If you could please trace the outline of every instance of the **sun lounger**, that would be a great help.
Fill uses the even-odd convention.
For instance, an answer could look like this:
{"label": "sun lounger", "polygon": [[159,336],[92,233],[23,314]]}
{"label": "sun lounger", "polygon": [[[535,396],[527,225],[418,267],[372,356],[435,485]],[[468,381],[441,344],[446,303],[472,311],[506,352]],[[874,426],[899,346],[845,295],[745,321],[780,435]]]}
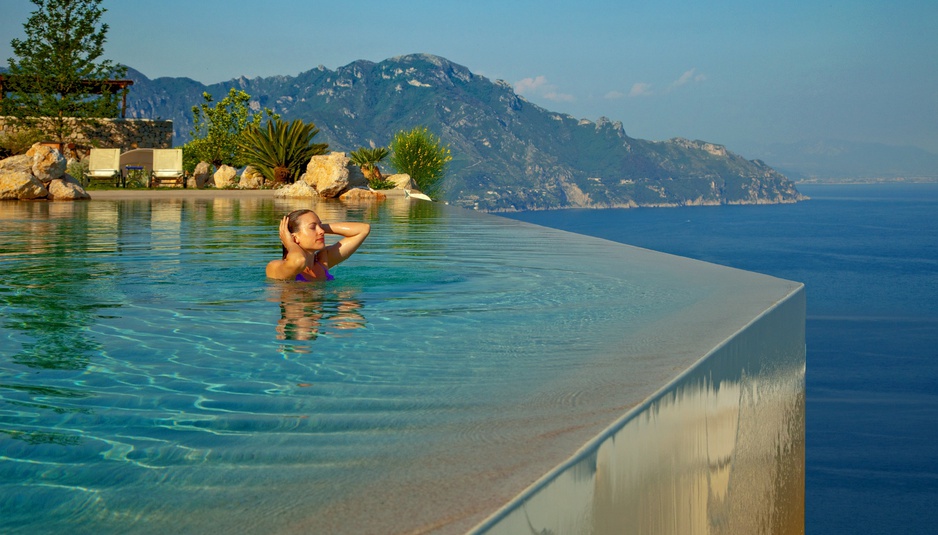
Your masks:
{"label": "sun lounger", "polygon": [[89,157],[89,170],[87,176],[90,181],[114,181],[116,187],[121,185],[120,160],[120,149],[116,148],[92,148]]}
{"label": "sun lounger", "polygon": [[182,164],[182,149],[153,149],[153,165],[151,174],[150,187],[158,187],[166,183],[185,187],[185,179]]}

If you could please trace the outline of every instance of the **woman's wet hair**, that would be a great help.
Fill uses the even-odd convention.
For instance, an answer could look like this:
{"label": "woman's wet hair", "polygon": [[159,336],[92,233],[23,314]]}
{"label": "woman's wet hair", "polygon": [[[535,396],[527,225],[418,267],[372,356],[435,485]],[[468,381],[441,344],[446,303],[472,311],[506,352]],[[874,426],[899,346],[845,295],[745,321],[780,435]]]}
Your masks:
{"label": "woman's wet hair", "polygon": [[[287,215],[288,219],[288,231],[292,233],[296,231],[299,225],[298,221],[300,217],[308,213],[316,213],[312,210],[308,209],[300,209],[292,212]],[[287,251],[286,247],[282,245],[282,258],[286,259],[287,255]]]}

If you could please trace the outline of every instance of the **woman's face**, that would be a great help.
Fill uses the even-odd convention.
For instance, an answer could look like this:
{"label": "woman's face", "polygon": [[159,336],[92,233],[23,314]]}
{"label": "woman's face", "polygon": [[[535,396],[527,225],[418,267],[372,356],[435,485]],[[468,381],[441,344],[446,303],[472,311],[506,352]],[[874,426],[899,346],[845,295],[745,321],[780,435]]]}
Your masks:
{"label": "woman's face", "polygon": [[295,241],[303,248],[307,250],[322,250],[325,246],[325,242],[324,238],[325,234],[321,221],[315,213],[310,212],[304,214],[297,219],[297,227],[292,234]]}

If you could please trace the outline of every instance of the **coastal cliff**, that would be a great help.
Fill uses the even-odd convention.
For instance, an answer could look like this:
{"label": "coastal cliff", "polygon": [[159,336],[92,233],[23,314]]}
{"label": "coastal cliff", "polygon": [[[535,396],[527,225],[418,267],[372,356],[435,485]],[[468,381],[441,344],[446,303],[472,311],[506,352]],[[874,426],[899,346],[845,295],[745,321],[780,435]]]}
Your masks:
{"label": "coastal cliff", "polygon": [[487,211],[504,211],[571,208],[789,203],[804,199],[789,179],[759,160],[750,161],[714,143],[676,138],[665,141],[651,141],[628,137],[622,124],[602,117],[594,122],[546,110],[517,95],[510,84],[472,73],[466,68],[434,55],[416,54],[387,59],[381,62],[357,61],[333,71],[321,66],[297,75],[249,79],[243,77],[207,87],[189,79],[167,78],[152,80],[131,69],[128,76],[136,81],[128,98],[128,117],[173,118],[177,145],[186,142],[191,124],[191,107],[200,101],[202,90],[219,97],[234,86],[253,95],[252,108],[269,107],[286,119],[313,121],[321,131],[316,141],[329,143],[330,150],[350,151],[362,146],[385,146],[396,132],[425,124],[451,147],[454,156],[444,186],[443,199],[458,206]]}

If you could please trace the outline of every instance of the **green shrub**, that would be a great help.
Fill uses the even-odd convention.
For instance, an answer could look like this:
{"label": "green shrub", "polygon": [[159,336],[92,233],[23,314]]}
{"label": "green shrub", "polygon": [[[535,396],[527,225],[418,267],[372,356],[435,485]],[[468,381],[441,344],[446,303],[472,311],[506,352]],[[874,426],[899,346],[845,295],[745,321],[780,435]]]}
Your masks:
{"label": "green shrub", "polygon": [[182,146],[183,154],[183,169],[186,173],[191,175],[194,172],[195,168],[201,160],[199,156],[197,148],[190,141]]}
{"label": "green shrub", "polygon": [[[261,123],[263,113],[252,113],[249,108],[251,96],[244,91],[231,88],[226,96],[218,102],[214,102],[212,95],[203,91],[203,103],[192,107],[193,117],[193,127],[191,133],[191,139],[186,145],[196,162],[205,160],[217,168],[223,165],[238,167],[244,167],[244,156],[239,149],[243,134],[249,127],[258,127]],[[267,107],[262,112],[270,118],[280,118]]]}
{"label": "green shrub", "polygon": [[312,156],[324,154],[329,144],[317,144],[312,142],[319,131],[314,124],[296,120],[288,124],[277,117],[269,119],[265,128],[252,126],[244,131],[239,146],[246,163],[253,166],[268,180],[276,183],[293,182],[301,175]]}
{"label": "green shrub", "polygon": [[437,196],[441,191],[442,183],[448,164],[452,159],[451,151],[448,146],[443,146],[442,141],[425,127],[417,127],[410,131],[402,131],[396,134],[391,144],[392,155],[390,164],[400,173],[407,173],[415,182],[419,190],[431,196]]}
{"label": "green shrub", "polygon": [[86,179],[86,175],[88,172],[89,167],[87,159],[80,161],[73,160],[70,164],[68,164],[65,172],[74,178],[83,186],[87,186]]}
{"label": "green shrub", "polygon": [[45,136],[39,129],[18,129],[16,130],[8,131],[0,136],[0,158],[4,158],[16,155],[25,154],[33,144],[43,140]]}
{"label": "green shrub", "polygon": [[396,187],[396,183],[383,178],[379,179],[369,180],[369,187],[374,190],[384,190],[393,189]]}

